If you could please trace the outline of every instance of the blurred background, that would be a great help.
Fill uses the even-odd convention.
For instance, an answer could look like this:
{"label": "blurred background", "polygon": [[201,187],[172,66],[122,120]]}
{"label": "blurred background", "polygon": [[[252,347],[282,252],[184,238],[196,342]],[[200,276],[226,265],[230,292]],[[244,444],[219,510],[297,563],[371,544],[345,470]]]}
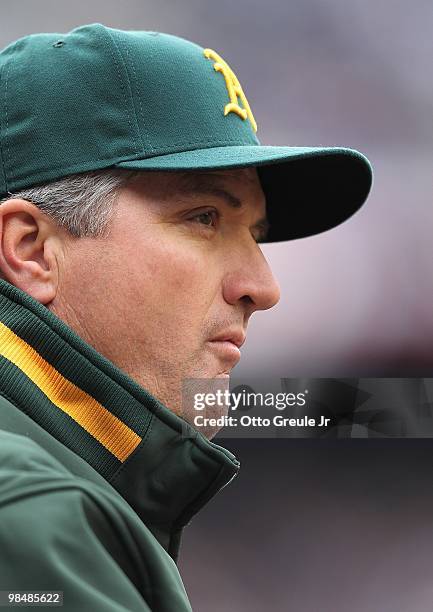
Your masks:
{"label": "blurred background", "polygon": [[433,226],[433,181],[431,172],[433,157],[433,80],[431,76],[433,45],[433,7],[430,0],[350,0],[268,0],[266,4],[258,0],[181,0],[131,0],[121,3],[110,0],[84,1],[20,0],[1,3],[0,46],[33,31],[66,31],[81,24],[98,21],[118,28],[160,30],[188,38],[219,51],[240,79],[258,123],[258,137],[264,145],[347,146],[358,149],[369,157],[375,169],[375,183],[367,204],[344,225],[318,236],[263,248],[281,284],[282,300],[272,312],[257,313],[252,320],[237,377],[246,373],[276,376],[371,376],[428,375],[433,367],[433,284],[431,235]]}
{"label": "blurred background", "polygon": [[[182,36],[218,51],[234,70],[242,84],[258,124],[258,135],[263,145],[348,146],[366,153],[375,168],[375,183],[367,204],[347,223],[321,236],[263,247],[281,284],[282,300],[274,310],[254,316],[237,376],[396,376],[429,376],[433,369],[433,248],[431,238],[433,226],[433,77],[433,6],[430,0],[268,0],[217,0],[140,0],[116,1],[2,0],[1,6],[0,46],[32,31],[66,31],[81,24],[99,21],[114,28],[159,30]],[[181,568],[194,610],[206,612],[226,611],[365,612],[431,612],[433,607],[432,544],[433,503],[431,471],[433,452],[431,441],[230,440],[228,445],[245,464],[238,479],[192,522],[185,534]]]}

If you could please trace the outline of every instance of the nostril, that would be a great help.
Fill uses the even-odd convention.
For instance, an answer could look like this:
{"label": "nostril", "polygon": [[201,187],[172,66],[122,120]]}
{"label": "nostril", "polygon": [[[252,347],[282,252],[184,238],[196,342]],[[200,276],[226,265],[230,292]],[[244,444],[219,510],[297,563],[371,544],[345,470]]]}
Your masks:
{"label": "nostril", "polygon": [[62,40],[60,40],[56,42],[51,45],[55,48],[59,48],[64,46],[65,44],[66,43]]}
{"label": "nostril", "polygon": [[240,298],[240,299],[243,304],[247,306],[252,306],[250,305],[254,304],[254,300],[248,295],[245,295]]}

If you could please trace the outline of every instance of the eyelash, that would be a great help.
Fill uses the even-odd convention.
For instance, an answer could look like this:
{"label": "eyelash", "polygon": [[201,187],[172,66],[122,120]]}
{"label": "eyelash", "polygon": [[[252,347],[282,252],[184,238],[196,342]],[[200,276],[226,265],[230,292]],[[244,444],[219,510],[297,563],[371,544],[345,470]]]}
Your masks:
{"label": "eyelash", "polygon": [[[216,227],[216,223],[219,219],[219,214],[217,210],[211,209],[209,210],[205,210],[198,213],[192,217],[191,217],[187,220],[198,223],[203,226],[206,227]],[[201,223],[201,222],[197,220],[204,215],[212,216],[213,218],[213,225],[212,225],[205,223]]]}
{"label": "eyelash", "polygon": [[[187,219],[193,223],[197,223],[203,227],[208,228],[216,228],[218,222],[220,218],[220,214],[218,210],[212,209],[204,210]],[[213,217],[213,224],[211,225],[204,223],[199,223],[198,218],[205,215],[209,215]],[[258,245],[262,241],[259,239],[257,239],[253,236]]]}

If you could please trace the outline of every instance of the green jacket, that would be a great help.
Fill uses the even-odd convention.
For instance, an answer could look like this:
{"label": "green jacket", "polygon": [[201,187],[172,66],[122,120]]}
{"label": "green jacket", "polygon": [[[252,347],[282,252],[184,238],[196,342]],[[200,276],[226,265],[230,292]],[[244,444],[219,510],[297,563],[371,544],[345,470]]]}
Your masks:
{"label": "green jacket", "polygon": [[231,453],[204,438],[80,338],[49,310],[22,291],[0,279],[0,591],[63,591],[64,612],[99,612],[138,611],[180,612],[191,610],[176,564],[182,529],[205,503],[237,474],[239,464]]}

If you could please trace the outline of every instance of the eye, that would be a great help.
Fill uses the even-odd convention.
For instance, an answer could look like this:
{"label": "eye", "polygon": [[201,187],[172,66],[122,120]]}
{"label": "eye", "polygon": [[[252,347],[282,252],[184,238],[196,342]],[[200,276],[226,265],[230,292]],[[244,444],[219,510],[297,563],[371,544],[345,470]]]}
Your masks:
{"label": "eye", "polygon": [[210,210],[206,211],[203,211],[196,215],[190,218],[191,221],[210,227],[215,227],[218,219],[218,212],[215,210]]}

